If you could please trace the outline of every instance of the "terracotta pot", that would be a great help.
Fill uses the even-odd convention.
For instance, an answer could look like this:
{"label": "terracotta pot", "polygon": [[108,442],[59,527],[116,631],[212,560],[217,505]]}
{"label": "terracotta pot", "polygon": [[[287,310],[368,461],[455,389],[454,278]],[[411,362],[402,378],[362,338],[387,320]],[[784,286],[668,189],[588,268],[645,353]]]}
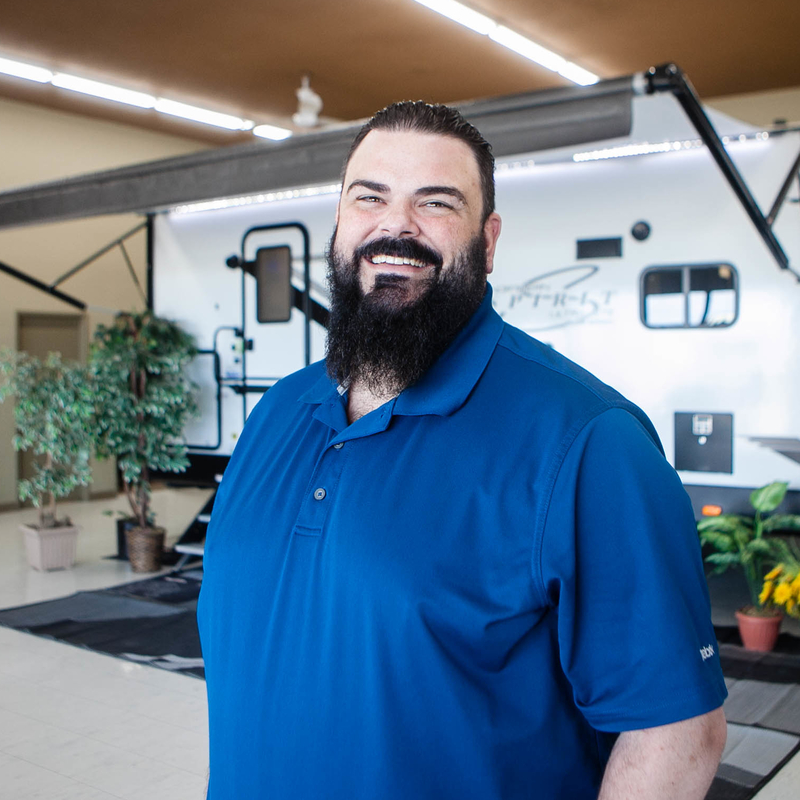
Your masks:
{"label": "terracotta pot", "polygon": [[773,649],[778,637],[782,617],[780,613],[770,616],[760,616],[748,614],[737,610],[735,614],[738,622],[739,632],[745,649],[763,652],[768,652]]}
{"label": "terracotta pot", "polygon": [[45,571],[70,568],[75,563],[79,528],[75,526],[65,526],[53,528],[40,528],[30,525],[23,524],[18,527],[24,534],[27,558],[30,566],[36,570]]}
{"label": "terracotta pot", "polygon": [[161,569],[161,559],[165,537],[165,529],[159,527],[147,528],[135,527],[125,530],[128,559],[134,572],[155,572]]}

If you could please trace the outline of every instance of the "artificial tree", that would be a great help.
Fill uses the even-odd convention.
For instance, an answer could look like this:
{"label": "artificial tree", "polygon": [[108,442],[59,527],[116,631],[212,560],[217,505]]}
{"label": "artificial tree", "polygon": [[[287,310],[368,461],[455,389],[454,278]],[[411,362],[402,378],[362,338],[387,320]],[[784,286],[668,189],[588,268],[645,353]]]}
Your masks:
{"label": "artificial tree", "polygon": [[70,494],[74,489],[91,481],[90,467],[92,402],[86,366],[63,360],[59,353],[50,353],[44,361],[25,353],[5,350],[0,355],[0,373],[5,379],[0,389],[0,403],[13,395],[17,400],[14,410],[16,432],[12,440],[16,451],[30,451],[41,458],[33,462],[33,477],[18,480],[18,495],[21,501],[29,499],[38,510],[38,525],[23,525],[30,564],[42,570],[69,566],[74,562],[77,531],[68,518],[58,519],[57,500]]}
{"label": "artificial tree", "polygon": [[185,376],[185,368],[196,352],[193,338],[173,322],[156,316],[151,311],[119,314],[111,326],[98,326],[91,349],[90,364],[95,408],[93,430],[96,452],[99,457],[116,457],[125,493],[139,529],[146,531],[154,528],[154,516],[151,505],[150,471],[181,472],[188,466],[183,431],[186,424],[197,412],[192,383]]}

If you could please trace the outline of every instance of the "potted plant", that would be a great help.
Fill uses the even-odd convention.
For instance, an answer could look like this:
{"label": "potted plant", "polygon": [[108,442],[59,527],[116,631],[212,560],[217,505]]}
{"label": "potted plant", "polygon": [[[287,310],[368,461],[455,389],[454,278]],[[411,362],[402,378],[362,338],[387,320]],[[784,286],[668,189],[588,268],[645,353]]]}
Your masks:
{"label": "potted plant", "polygon": [[750,496],[750,502],[754,510],[753,516],[730,514],[707,517],[700,520],[697,525],[702,544],[714,549],[704,560],[715,565],[713,575],[738,566],[744,571],[751,602],[735,612],[743,645],[749,649],[772,649],[778,634],[782,613],[768,602],[763,590],[765,572],[779,561],[787,546],[783,539],[773,534],[777,531],[800,530],[800,515],[773,513],[784,500],[789,484],[776,481],[753,491]]}
{"label": "potted plant", "polygon": [[44,361],[23,352],[17,353],[6,350],[0,356],[0,373],[6,378],[0,389],[0,403],[12,395],[17,399],[14,414],[16,430],[12,443],[17,451],[29,450],[41,458],[33,462],[34,476],[18,481],[18,495],[21,501],[29,499],[39,511],[37,523],[20,526],[25,538],[27,558],[31,566],[39,570],[67,569],[75,563],[78,529],[68,518],[58,519],[56,500],[69,495],[76,487],[89,484],[91,477],[89,462],[91,446],[89,427],[92,411],[86,368],[80,364],[63,361],[59,353],[50,353]]}
{"label": "potted plant", "polygon": [[151,311],[119,314],[111,326],[98,326],[90,353],[90,369],[93,387],[95,409],[93,432],[96,452],[99,457],[116,457],[124,488],[136,526],[125,531],[128,557],[135,572],[151,572],[160,569],[165,530],[155,526],[151,502],[150,471],[181,472],[189,465],[182,436],[185,425],[197,412],[192,386],[183,371],[196,352],[193,338],[172,321],[156,317]]}

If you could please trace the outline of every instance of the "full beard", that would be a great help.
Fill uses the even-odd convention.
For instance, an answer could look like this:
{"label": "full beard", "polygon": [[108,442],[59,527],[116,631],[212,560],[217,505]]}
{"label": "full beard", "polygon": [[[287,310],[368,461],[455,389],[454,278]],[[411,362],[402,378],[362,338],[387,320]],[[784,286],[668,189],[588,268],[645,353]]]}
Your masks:
{"label": "full beard", "polygon": [[441,259],[421,258],[434,263],[431,277],[421,280],[393,274],[377,274],[373,290],[364,295],[360,280],[360,264],[365,252],[418,256],[409,240],[380,240],[356,251],[349,260],[335,252],[335,232],[328,251],[328,277],[331,299],[326,355],[327,371],[341,385],[363,385],[375,394],[397,394],[418,381],[440,357],[481,304],[486,290],[486,261],[485,242],[482,235],[476,236],[445,271],[441,269]]}

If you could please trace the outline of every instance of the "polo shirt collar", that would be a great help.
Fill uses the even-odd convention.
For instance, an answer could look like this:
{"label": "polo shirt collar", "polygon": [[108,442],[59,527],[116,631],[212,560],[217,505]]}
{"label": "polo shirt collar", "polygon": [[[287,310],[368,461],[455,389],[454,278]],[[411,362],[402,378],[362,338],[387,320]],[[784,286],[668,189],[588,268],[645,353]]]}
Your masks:
{"label": "polo shirt collar", "polygon": [[[487,289],[482,303],[464,328],[444,353],[428,371],[419,382],[405,390],[394,400],[387,404],[393,414],[410,416],[430,414],[445,416],[453,413],[463,405],[485,369],[494,351],[503,329],[503,322],[492,306],[492,289],[487,283]],[[325,372],[316,383],[299,398],[301,402],[316,404],[328,403],[338,405],[342,403],[335,384]]]}

